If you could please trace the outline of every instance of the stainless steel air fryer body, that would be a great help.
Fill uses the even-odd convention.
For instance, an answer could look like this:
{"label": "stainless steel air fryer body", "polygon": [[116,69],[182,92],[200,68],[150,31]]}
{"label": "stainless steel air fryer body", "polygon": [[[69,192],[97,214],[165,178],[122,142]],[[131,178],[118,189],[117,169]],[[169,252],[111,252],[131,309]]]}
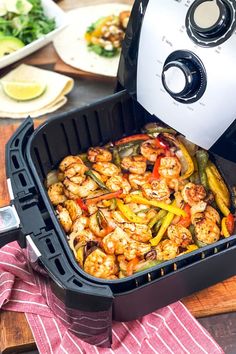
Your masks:
{"label": "stainless steel air fryer body", "polygon": [[135,94],[138,101],[148,112],[154,115],[183,134],[190,140],[204,148],[213,150],[223,156],[232,160],[236,161],[236,101],[235,97],[236,87],[236,72],[235,68],[236,56],[236,37],[235,26],[236,0],[144,0],[135,2],[123,49],[118,78],[120,83],[123,87],[127,87],[131,94]]}

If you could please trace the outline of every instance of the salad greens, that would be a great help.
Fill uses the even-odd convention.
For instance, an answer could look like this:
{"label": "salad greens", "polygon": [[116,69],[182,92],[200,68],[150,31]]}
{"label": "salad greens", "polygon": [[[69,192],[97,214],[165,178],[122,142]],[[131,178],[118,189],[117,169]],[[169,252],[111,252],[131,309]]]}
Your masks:
{"label": "salad greens", "polygon": [[5,14],[0,16],[0,37],[5,36],[9,36],[17,38],[21,40],[25,45],[30,43],[55,29],[56,26],[55,19],[49,19],[45,14],[40,0],[5,0],[5,5],[4,12],[2,8],[1,14],[5,12]]}

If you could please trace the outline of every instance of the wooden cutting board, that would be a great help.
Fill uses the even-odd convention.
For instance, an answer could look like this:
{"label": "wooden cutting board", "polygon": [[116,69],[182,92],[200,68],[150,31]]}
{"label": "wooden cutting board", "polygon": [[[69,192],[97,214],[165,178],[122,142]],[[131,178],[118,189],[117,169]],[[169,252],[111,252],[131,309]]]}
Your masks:
{"label": "wooden cutting board", "polygon": [[[182,300],[182,301],[195,317],[201,317],[228,312],[232,312],[236,310],[236,275],[216,285],[199,292]],[[35,346],[33,337],[24,315],[25,314],[2,311],[0,315],[0,350],[2,353],[11,352],[18,350],[26,350]],[[0,129],[0,137],[1,141],[0,148],[0,159],[1,163],[0,176],[0,207],[8,204],[9,202],[5,173],[5,144],[18,126],[17,122],[16,124],[2,125]],[[37,120],[35,125],[37,125],[41,122]]]}

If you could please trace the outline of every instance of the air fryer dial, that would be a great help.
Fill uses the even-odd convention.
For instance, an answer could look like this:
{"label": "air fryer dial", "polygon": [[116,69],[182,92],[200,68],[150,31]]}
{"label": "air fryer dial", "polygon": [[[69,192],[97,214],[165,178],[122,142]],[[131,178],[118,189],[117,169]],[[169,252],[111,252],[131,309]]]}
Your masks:
{"label": "air fryer dial", "polygon": [[194,54],[188,51],[180,51],[182,50],[173,52],[169,55],[164,64],[162,74],[162,82],[165,89],[175,100],[184,103],[191,103],[197,101],[203,94],[205,90],[206,86],[206,76],[205,69],[199,58]]}
{"label": "air fryer dial", "polygon": [[186,16],[186,26],[188,34],[193,41],[199,45],[209,47],[217,46],[227,40],[234,30],[236,25],[235,16],[236,11],[235,6],[235,2],[230,0],[195,0],[191,6]]}

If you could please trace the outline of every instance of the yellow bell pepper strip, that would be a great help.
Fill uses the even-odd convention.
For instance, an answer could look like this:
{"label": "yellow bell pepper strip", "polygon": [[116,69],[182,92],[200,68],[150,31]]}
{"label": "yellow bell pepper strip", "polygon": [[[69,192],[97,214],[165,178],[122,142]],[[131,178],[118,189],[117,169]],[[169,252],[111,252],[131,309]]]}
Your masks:
{"label": "yellow bell pepper strip", "polygon": [[187,246],[187,250],[183,252],[182,252],[177,256],[180,256],[186,254],[187,254],[196,250],[200,247],[196,246],[198,245],[192,244]]}
{"label": "yellow bell pepper strip", "polygon": [[165,233],[167,229],[171,223],[174,217],[174,214],[172,212],[168,212],[166,216],[163,218],[163,222],[156,236],[150,240],[151,246],[157,246],[161,240]]}
{"label": "yellow bell pepper strip", "polygon": [[123,201],[119,199],[117,199],[117,207],[127,220],[134,223],[145,224],[147,223],[147,220],[144,218],[138,216],[128,207],[130,206],[125,205]]}
{"label": "yellow bell pepper strip", "polygon": [[143,197],[136,195],[129,195],[128,198],[128,200],[135,203],[147,205],[151,205],[155,207],[157,207],[161,209],[166,210],[173,213],[173,214],[185,217],[187,216],[187,212],[179,208],[172,204],[172,205],[167,204],[163,202],[161,202],[154,200],[149,200]]}
{"label": "yellow bell pepper strip", "polygon": [[163,135],[173,142],[175,146],[179,148],[181,151],[186,161],[188,167],[184,174],[181,177],[181,179],[186,179],[190,177],[194,171],[194,164],[192,159],[187,149],[183,143],[175,137],[170,134],[166,133],[163,134]]}
{"label": "yellow bell pepper strip", "polygon": [[229,231],[228,230],[226,225],[226,221],[227,217],[223,217],[221,223],[221,235],[225,237],[229,237],[230,235]]}
{"label": "yellow bell pepper strip", "polygon": [[230,214],[230,210],[228,208],[225,204],[223,200],[220,195],[216,194],[215,195],[215,200],[218,207],[224,216],[228,216]]}
{"label": "yellow bell pepper strip", "polygon": [[[206,172],[209,186],[216,198],[217,195],[224,203],[228,208],[230,204],[230,199],[228,194],[223,190],[221,185],[219,182],[219,178],[215,175],[209,165],[206,168]],[[217,203],[217,200],[216,201]],[[219,207],[220,209],[220,206]]]}
{"label": "yellow bell pepper strip", "polygon": [[164,210],[160,210],[150,221],[148,224],[149,229],[150,229],[161,219],[165,216],[166,216],[167,212]]}
{"label": "yellow bell pepper strip", "polygon": [[220,187],[221,187],[222,191],[225,196],[225,197],[228,202],[229,203],[225,205],[229,206],[230,204],[230,194],[229,190],[222,177],[216,166],[210,161],[209,160],[208,165],[209,167],[212,172],[215,176],[217,181],[218,182]]}

